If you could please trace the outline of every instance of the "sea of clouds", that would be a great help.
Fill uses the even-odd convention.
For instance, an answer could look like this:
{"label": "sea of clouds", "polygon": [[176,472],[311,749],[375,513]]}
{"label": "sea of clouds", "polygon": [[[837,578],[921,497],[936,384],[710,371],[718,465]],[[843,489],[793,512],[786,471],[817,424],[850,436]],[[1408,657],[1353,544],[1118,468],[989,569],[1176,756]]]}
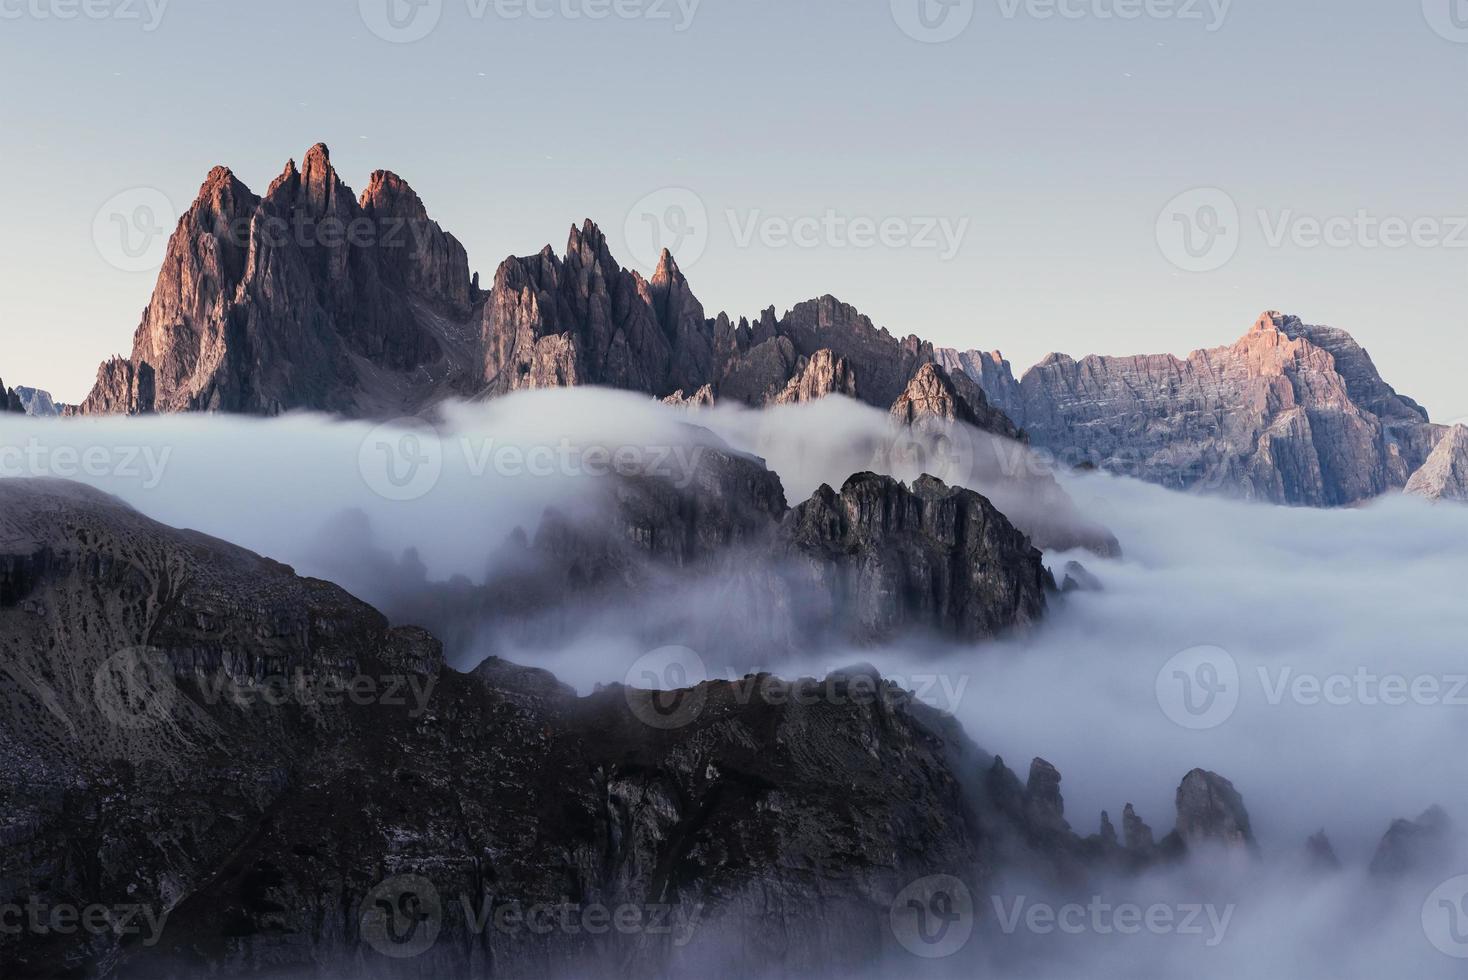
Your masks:
{"label": "sea of clouds", "polygon": [[[816,676],[859,659],[925,688],[924,698],[956,714],[974,740],[1024,774],[1032,757],[1043,756],[1061,770],[1067,815],[1080,833],[1093,833],[1104,808],[1119,826],[1122,805],[1131,801],[1160,836],[1171,827],[1176,784],[1194,766],[1222,773],[1242,792],[1270,869],[1244,885],[1222,942],[1205,947],[1182,935],[1038,934],[1026,929],[1005,948],[1035,953],[1003,967],[1011,975],[1056,976],[1458,976],[1463,965],[1430,942],[1423,904],[1435,882],[1468,872],[1468,866],[1445,866],[1392,889],[1368,888],[1364,868],[1389,821],[1441,804],[1462,827],[1468,814],[1468,508],[1395,497],[1350,510],[1308,510],[1176,493],[1112,475],[1055,473],[1079,513],[1108,527],[1122,543],[1122,557],[1047,553],[1052,568],[1080,559],[1104,588],[1064,595],[1038,630],[974,648],[907,643],[882,648],[809,651],[773,662],[760,650],[702,665],[712,677],[759,668]],[[873,453],[891,434],[885,414],[840,398],[759,412],[731,409],[685,413],[630,394],[583,390],[526,393],[484,404],[447,406],[433,424],[345,422],[303,413],[270,420],[192,416],[52,420],[0,417],[0,477],[59,476],[97,485],[165,524],[202,530],[315,574],[349,578],[321,553],[345,510],[364,514],[375,547],[393,555],[413,547],[431,579],[485,579],[493,552],[516,527],[533,530],[548,505],[574,512],[619,467],[663,466],[676,482],[706,445],[723,444],[763,456],[780,475],[790,504],[881,461]],[[517,658],[550,668],[581,690],[623,679],[647,651],[613,628],[546,650],[521,649]],[[944,472],[1036,522],[1045,516],[1026,493],[1035,473],[965,475],[963,453]],[[1294,869],[1305,838],[1324,827],[1347,869],[1323,884]],[[391,605],[393,581],[379,577],[342,583],[373,603]],[[1116,888],[1175,896],[1166,877]],[[1025,901],[1062,899],[1026,891]],[[362,542],[339,541],[345,554]]]}

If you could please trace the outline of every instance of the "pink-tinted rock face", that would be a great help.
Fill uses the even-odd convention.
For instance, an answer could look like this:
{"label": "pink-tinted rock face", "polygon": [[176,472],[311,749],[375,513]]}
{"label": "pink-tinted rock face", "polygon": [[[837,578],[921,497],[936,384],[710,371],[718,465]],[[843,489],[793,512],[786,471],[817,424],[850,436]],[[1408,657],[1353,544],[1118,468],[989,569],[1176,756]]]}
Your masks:
{"label": "pink-tinted rock face", "polygon": [[103,365],[96,386],[80,408],[85,413],[128,413],[214,410],[270,414],[293,408],[313,408],[361,415],[420,403],[433,388],[423,380],[453,372],[422,370],[451,360],[443,316],[466,316],[474,297],[463,248],[428,221],[415,194],[393,175],[377,174],[361,205],[332,168],[327,147],[318,144],[307,153],[299,170],[292,160],[260,199],[223,166],[212,171],[173,234],[151,300],[136,332],[130,357]]}
{"label": "pink-tinted rock face", "polygon": [[974,378],[1036,444],[1072,464],[1088,464],[1176,488],[1225,491],[1275,502],[1324,506],[1351,504],[1403,486],[1443,433],[1414,402],[1400,396],[1379,376],[1368,354],[1341,330],[1303,324],[1298,318],[1266,312],[1246,335],[1232,346],[1196,351],[1184,359],[1168,355],[1075,358],[1053,353],[1015,382],[998,355],[949,353],[949,360],[979,368]]}
{"label": "pink-tinted rock face", "polygon": [[573,227],[563,256],[548,247],[533,256],[508,258],[498,267],[490,293],[481,292],[462,245],[431,219],[420,197],[395,173],[376,171],[358,200],[333,169],[327,147],[317,144],[297,166],[293,160],[259,198],[225,167],[214,168],[176,230],[129,355],[102,364],[96,385],[77,411],[90,414],[208,410],[269,414],[302,407],[361,417],[415,412],[446,397],[486,397],[526,388],[594,384],[640,391],[664,399],[679,391],[755,405],[841,392],[886,409],[921,366],[934,360],[932,347],[912,336],[899,340],[830,295],[796,306],[781,319],[769,308],[754,323],[706,314],[672,255],[664,250],[650,279],[618,265],[596,224]]}
{"label": "pink-tinted rock face", "polygon": [[838,394],[853,398],[857,397],[858,388],[855,374],[846,360],[836,356],[828,349],[823,349],[808,358],[803,358],[798,362],[794,373],[784,390],[773,398],[774,404],[796,404],[814,401],[832,394]]}

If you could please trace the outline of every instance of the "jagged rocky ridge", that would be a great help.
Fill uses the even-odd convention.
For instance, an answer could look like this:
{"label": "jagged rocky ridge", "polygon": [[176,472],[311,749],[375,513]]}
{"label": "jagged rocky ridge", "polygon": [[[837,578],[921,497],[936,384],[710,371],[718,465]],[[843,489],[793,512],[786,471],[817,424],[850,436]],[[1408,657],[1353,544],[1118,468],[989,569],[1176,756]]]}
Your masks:
{"label": "jagged rocky ridge", "polygon": [[7,389],[4,385],[3,380],[0,380],[0,412],[14,413],[26,411],[25,404],[18,392],[14,389]]}
{"label": "jagged rocky ridge", "polygon": [[1368,353],[1341,329],[1306,324],[1296,317],[1269,311],[1233,346],[1196,351],[1182,359],[1169,355],[1121,357],[1049,355],[1017,381],[999,353],[941,350],[938,357],[951,370],[963,370],[986,391],[990,401],[1023,428],[1035,446],[1051,451],[1065,464],[1094,466],[1179,489],[1221,491],[1278,503],[1330,506],[1353,504],[1405,486],[1447,430],[1431,424],[1423,408],[1395,391],[1380,377]]}
{"label": "jagged rocky ridge", "polygon": [[104,363],[80,413],[212,410],[268,414],[302,408],[375,418],[416,413],[447,397],[485,397],[525,388],[593,384],[639,391],[680,404],[796,402],[839,392],[887,410],[928,364],[974,382],[960,392],[979,427],[1006,436],[1025,434],[1066,462],[1099,466],[1174,487],[1224,490],[1275,502],[1328,506],[1353,503],[1405,485],[1446,431],[1381,379],[1368,354],[1343,331],[1268,312],[1239,343],[1187,356],[1048,357],[1018,380],[998,352],[940,350],[912,335],[898,339],[831,295],[798,304],[781,318],[770,307],[753,321],[706,315],[672,256],[665,252],[650,279],[617,264],[601,231],[591,222],[572,228],[563,257],[551,249],[501,262],[489,290],[481,290],[461,244],[430,219],[421,200],[399,176],[378,170],[357,200],[332,168],[327,147],[318,144],[257,197],[224,166],[213,170],[170,240],[167,257],[128,356]]}
{"label": "jagged rocky ridge", "polygon": [[[188,977],[256,971],[295,976],[648,975],[667,970],[836,974],[867,966],[895,947],[888,914],[904,886],[930,874],[958,876],[976,894],[1010,872],[1064,882],[1182,859],[1200,848],[1253,854],[1248,814],[1227,779],[1195,770],[1179,786],[1176,827],[1160,846],[1128,806],[1124,846],[1112,830],[1081,839],[1066,824],[1058,771],[1036,759],[1026,784],[970,741],[952,718],[919,703],[860,667],[800,682],[819,696],[795,699],[791,684],[764,675],[662,694],[614,685],[580,698],[544,672],[490,659],[469,675],[445,668],[433,636],[388,621],[338,588],[205,535],[162,527],[100,492],[57,481],[0,481],[0,725],[9,757],[0,782],[0,832],[6,859],[0,902],[145,907],[158,933],[0,932],[7,977]],[[635,909],[672,929],[532,932],[496,912],[546,907]],[[1392,827],[1385,853],[1427,859],[1444,823],[1437,813]]]}
{"label": "jagged rocky ridge", "polygon": [[[691,473],[630,472],[595,480],[586,488],[594,503],[568,514],[551,508],[532,533],[518,532],[491,558],[484,583],[430,581],[412,555],[397,559],[375,548],[365,514],[349,514],[321,533],[320,561],[331,576],[373,597],[396,620],[426,623],[446,640],[452,653],[506,642],[541,648],[608,628],[631,632],[648,645],[679,642],[706,652],[781,655],[837,643],[871,644],[919,634],[952,641],[982,640],[1038,622],[1056,585],[1036,548],[985,496],[924,476],[909,485],[871,471],[855,474],[838,490],[823,485],[805,502],[789,506],[779,479],[756,458],[735,452],[707,431],[687,427],[696,446]],[[627,608],[639,610],[635,622],[624,623]]]}
{"label": "jagged rocky ridge", "polygon": [[[757,405],[840,392],[888,409],[921,365],[934,361],[933,347],[913,336],[897,339],[830,295],[796,306],[781,319],[769,308],[755,322],[707,316],[667,251],[649,280],[617,264],[600,229],[591,222],[572,228],[564,257],[550,249],[501,262],[489,291],[481,290],[461,244],[429,218],[421,200],[398,175],[378,170],[358,200],[332,168],[328,148],[318,143],[297,168],[293,160],[260,198],[222,166],[212,171],[170,240],[165,261],[129,355],[102,364],[94,390],[77,410],[84,414],[206,410],[272,414],[302,407],[356,416],[388,417],[421,410],[448,396],[483,397],[528,388],[591,384],[641,391],[659,398],[716,398]],[[997,416],[976,385],[968,393],[981,420]]]}
{"label": "jagged rocky ridge", "polygon": [[62,414],[62,406],[55,403],[50,393],[46,391],[24,386],[17,386],[12,392],[26,414],[39,417],[53,417]]}

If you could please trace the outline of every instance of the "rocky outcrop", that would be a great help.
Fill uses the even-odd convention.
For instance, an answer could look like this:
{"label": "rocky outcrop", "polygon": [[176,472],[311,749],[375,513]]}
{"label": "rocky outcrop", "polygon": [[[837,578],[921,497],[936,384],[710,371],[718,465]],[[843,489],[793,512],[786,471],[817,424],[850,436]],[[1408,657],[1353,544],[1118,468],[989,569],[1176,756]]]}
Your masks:
{"label": "rocky outcrop", "polygon": [[12,390],[13,397],[12,402],[17,402],[26,414],[36,417],[54,417],[62,414],[62,407],[55,403],[49,392],[29,387],[18,386]]}
{"label": "rocky outcrop", "polygon": [[944,359],[962,366],[1034,443],[1070,465],[1091,465],[1179,489],[1221,491],[1274,502],[1326,506],[1351,504],[1403,486],[1424,461],[1443,432],[1416,403],[1397,394],[1379,375],[1367,352],[1341,330],[1304,324],[1298,318],[1270,312],[1233,346],[1196,351],[1182,359],[1169,355],[1071,358],[1057,353],[1046,357],[1016,383],[1001,358],[976,352],[946,354]]}
{"label": "rocky outcrop", "polygon": [[[692,480],[629,476],[608,487],[604,506],[572,516],[550,510],[534,533],[516,535],[496,558],[485,586],[419,581],[416,598],[390,611],[431,625],[457,654],[463,642],[482,650],[487,636],[517,643],[555,644],[604,629],[631,631],[646,646],[682,642],[741,666],[769,662],[767,658],[843,644],[872,644],[915,633],[973,642],[1032,624],[1043,615],[1053,583],[1036,548],[982,497],[926,477],[909,486],[868,472],[851,478],[839,493],[823,486],[807,501],[789,510],[778,479],[754,459],[710,446],[701,456]],[[383,555],[375,561],[400,596],[406,580]],[[635,623],[625,621],[630,606],[640,610]],[[370,561],[344,559],[360,569]]]}
{"label": "rocky outcrop", "polygon": [[25,411],[25,405],[21,397],[16,390],[6,388],[0,379],[0,412],[12,413]]}
{"label": "rocky outcrop", "polygon": [[1404,489],[1407,494],[1433,500],[1468,501],[1468,425],[1458,424],[1447,431],[1422,466],[1410,477]]}
{"label": "rocky outcrop", "polygon": [[1309,837],[1306,843],[1305,855],[1306,867],[1317,873],[1332,873],[1341,870],[1341,863],[1335,852],[1334,848],[1324,830],[1322,829]]}
{"label": "rocky outcrop", "polygon": [[[693,969],[716,955],[729,975],[857,969],[892,948],[888,908],[906,884],[930,874],[962,875],[975,890],[997,868],[1000,827],[979,823],[973,774],[988,762],[951,719],[859,671],[789,683],[764,675],[662,694],[613,684],[583,699],[545,672],[490,659],[468,676],[443,667],[434,639],[417,629],[391,629],[380,615],[339,589],[204,535],[164,528],[92,489],[52,481],[0,481],[0,723],[8,758],[0,783],[7,861],[0,902],[142,907],[158,930],[120,942],[111,932],[0,932],[7,977],[51,976],[60,962],[79,975],[168,978],[269,965],[276,973],[349,972],[354,976],[463,975],[488,963],[511,975],[650,974]],[[667,930],[608,931],[516,928],[534,906],[658,914]],[[780,943],[768,943],[771,916],[782,923]]]}
{"label": "rocky outcrop", "polygon": [[[931,346],[911,336],[900,340],[830,295],[799,304],[779,319],[769,308],[753,324],[721,314],[709,319],[674,259],[665,249],[649,279],[617,264],[600,229],[590,221],[572,229],[562,257],[547,246],[538,254],[502,261],[488,293],[482,292],[461,244],[431,219],[420,197],[393,172],[376,171],[358,201],[332,168],[326,146],[317,144],[258,197],[223,166],[212,171],[171,237],[167,254],[129,355],[102,364],[95,387],[77,410],[83,414],[167,412],[199,410],[273,414],[302,407],[352,416],[394,416],[420,411],[447,397],[493,396],[528,388],[594,384],[639,391],[664,400],[708,390],[708,397],[758,406],[841,393],[887,409],[920,367],[936,358]],[[978,412],[982,424],[1012,432],[994,409]]]}
{"label": "rocky outcrop", "polygon": [[172,235],[154,292],[136,333],[130,356],[106,363],[80,411],[90,414],[203,410],[270,414],[301,407],[363,416],[407,409],[473,384],[475,377],[463,378],[466,338],[452,317],[466,317],[475,296],[462,247],[428,220],[416,195],[396,176],[379,171],[359,203],[332,167],[326,146],[318,144],[306,154],[299,169],[292,160],[260,198],[224,167],[212,171]]}
{"label": "rocky outcrop", "polygon": [[1191,850],[1201,847],[1216,846],[1229,851],[1257,853],[1258,848],[1242,798],[1231,782],[1214,773],[1195,768],[1185,776],[1176,793],[1177,821],[1174,831],[1185,847]]}
{"label": "rocky outcrop", "polygon": [[952,483],[979,488],[1044,550],[1084,549],[1103,556],[1120,555],[1120,544],[1108,530],[1082,517],[1044,459],[1036,456],[1022,443],[1024,438],[1003,413],[990,406],[983,391],[964,374],[952,375],[935,362],[921,366],[888,412],[893,438],[875,452],[875,467],[901,476],[931,474]]}
{"label": "rocky outcrop", "polygon": [[1439,867],[1450,854],[1450,832],[1453,824],[1442,807],[1432,806],[1415,820],[1401,819],[1394,820],[1378,845],[1369,867],[1371,874],[1381,876],[1398,876],[1419,870]]}
{"label": "rocky outcrop", "polygon": [[953,376],[937,363],[926,363],[918,370],[888,411],[894,423],[922,432],[947,431],[953,423],[965,423],[986,432],[1018,441],[1023,437],[1002,412],[992,407],[981,389],[965,375]]}
{"label": "rocky outcrop", "polygon": [[783,391],[772,399],[774,404],[798,404],[810,402],[835,394],[857,398],[857,383],[854,373],[845,359],[837,357],[828,349],[823,349],[808,358],[802,357],[796,365],[794,374]]}
{"label": "rocky outcrop", "polygon": [[838,624],[855,624],[863,636],[879,640],[916,627],[968,639],[991,637],[1008,628],[1037,622],[1046,607],[1046,591],[1055,587],[1031,542],[984,498],[963,488],[950,488],[931,476],[919,478],[910,488],[890,477],[863,472],[850,478],[838,493],[825,485],[786,517],[781,532],[784,555],[797,560],[801,593],[818,592],[829,606],[804,605]]}

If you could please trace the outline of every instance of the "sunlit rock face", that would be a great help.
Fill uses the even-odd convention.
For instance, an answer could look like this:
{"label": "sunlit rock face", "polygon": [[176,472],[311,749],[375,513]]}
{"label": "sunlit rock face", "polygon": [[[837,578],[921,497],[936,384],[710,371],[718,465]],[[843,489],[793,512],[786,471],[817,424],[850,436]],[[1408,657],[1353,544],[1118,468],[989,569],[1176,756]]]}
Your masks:
{"label": "sunlit rock face", "polygon": [[1184,358],[1164,354],[1123,357],[1049,355],[1016,382],[1002,358],[977,352],[946,352],[944,357],[970,373],[997,406],[1025,430],[1032,442],[1074,465],[1094,466],[1174,488],[1226,492],[1278,503],[1331,506],[1352,504],[1404,486],[1446,430],[1430,424],[1425,410],[1383,381],[1366,351],[1342,330],[1305,324],[1297,317],[1272,312],[1264,314],[1247,334],[1231,346],[1196,351]]}
{"label": "sunlit rock face", "polygon": [[1468,501],[1468,426],[1460,424],[1453,427],[1439,442],[1422,466],[1409,479],[1405,488],[1406,493],[1432,500]]}

